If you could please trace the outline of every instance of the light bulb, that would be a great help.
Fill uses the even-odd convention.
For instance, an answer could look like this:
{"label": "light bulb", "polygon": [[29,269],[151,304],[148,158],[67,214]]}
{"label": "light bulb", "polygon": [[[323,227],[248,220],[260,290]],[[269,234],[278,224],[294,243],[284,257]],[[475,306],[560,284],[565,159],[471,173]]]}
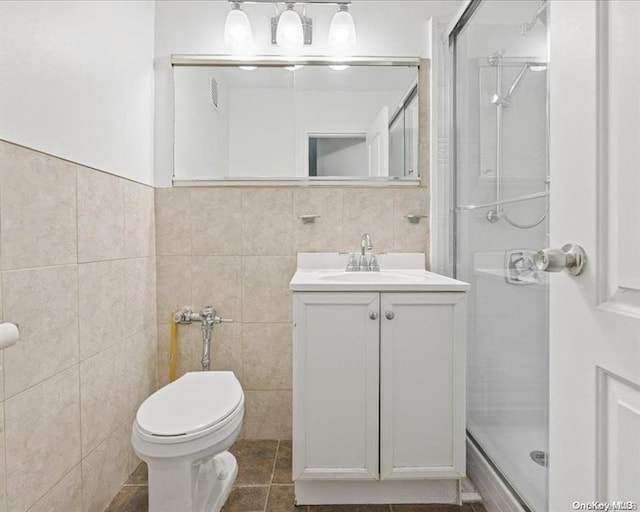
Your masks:
{"label": "light bulb", "polygon": [[354,21],[348,10],[348,4],[340,4],[337,11],[332,18],[330,25],[328,40],[329,47],[335,51],[343,52],[354,47],[356,43],[356,31]]}
{"label": "light bulb", "polygon": [[294,3],[287,3],[287,7],[285,11],[280,14],[278,21],[276,35],[276,41],[279,46],[291,49],[301,47],[303,46],[304,38],[302,23],[302,21],[299,15],[294,9]]}
{"label": "light bulb", "polygon": [[242,10],[239,2],[233,2],[231,11],[227,14],[224,30],[224,39],[227,46],[234,48],[240,48],[248,46],[253,43],[253,38],[251,25],[247,16]]}

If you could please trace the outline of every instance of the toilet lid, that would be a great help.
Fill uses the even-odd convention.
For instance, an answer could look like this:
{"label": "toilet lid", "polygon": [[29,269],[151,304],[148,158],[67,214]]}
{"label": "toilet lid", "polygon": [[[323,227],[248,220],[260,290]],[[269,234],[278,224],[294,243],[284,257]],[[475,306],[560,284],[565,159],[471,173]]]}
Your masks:
{"label": "toilet lid", "polygon": [[148,434],[159,436],[176,436],[199,432],[225,419],[238,407],[243,398],[242,387],[232,371],[211,371],[209,372],[190,372],[157,391],[145,400],[137,411],[136,420],[139,427]]}

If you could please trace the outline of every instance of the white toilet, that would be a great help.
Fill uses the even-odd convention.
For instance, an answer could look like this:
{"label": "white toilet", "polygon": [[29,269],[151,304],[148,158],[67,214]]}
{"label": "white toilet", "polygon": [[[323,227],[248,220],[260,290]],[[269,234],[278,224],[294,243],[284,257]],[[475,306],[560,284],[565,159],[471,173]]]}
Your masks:
{"label": "white toilet", "polygon": [[238,470],[235,457],[226,450],[234,443],[241,429],[244,409],[244,396],[242,388],[232,371],[209,371],[188,373],[157,391],[145,400],[137,411],[132,434],[132,445],[137,456],[147,463],[149,475],[149,512],[219,512],[230,492]]}

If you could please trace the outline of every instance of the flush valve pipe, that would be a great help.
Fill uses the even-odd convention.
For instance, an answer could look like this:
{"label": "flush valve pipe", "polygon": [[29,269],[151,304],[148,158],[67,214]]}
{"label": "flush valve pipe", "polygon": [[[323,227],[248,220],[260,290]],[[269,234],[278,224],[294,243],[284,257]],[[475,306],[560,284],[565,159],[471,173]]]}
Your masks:
{"label": "flush valve pipe", "polygon": [[203,371],[209,371],[211,361],[210,350],[213,326],[216,324],[233,322],[233,319],[225,319],[218,316],[216,310],[210,305],[206,305],[201,311],[197,313],[189,306],[185,306],[176,311],[173,319],[175,323],[184,324],[189,324],[200,321],[202,330],[202,352],[201,365]]}

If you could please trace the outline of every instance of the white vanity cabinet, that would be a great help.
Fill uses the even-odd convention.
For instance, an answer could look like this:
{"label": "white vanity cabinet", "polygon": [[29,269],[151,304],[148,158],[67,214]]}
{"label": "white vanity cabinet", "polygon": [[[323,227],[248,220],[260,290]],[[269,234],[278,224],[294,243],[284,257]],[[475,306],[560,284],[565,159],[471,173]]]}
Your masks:
{"label": "white vanity cabinet", "polygon": [[377,480],[379,476],[379,400],[380,324],[379,319],[380,293],[296,293],[294,300],[294,416],[293,420],[294,444],[293,478],[312,480]]}
{"label": "white vanity cabinet", "polygon": [[293,476],[297,504],[402,503],[459,503],[459,479],[465,475],[465,307],[468,284],[425,271],[423,255],[385,255],[380,258],[381,272],[346,272],[341,268],[343,255],[298,254],[298,270],[291,281],[294,311],[293,358]]}
{"label": "white vanity cabinet", "polygon": [[294,294],[294,447],[293,480],[363,480],[457,478],[464,476],[464,293],[406,293],[309,292]]}
{"label": "white vanity cabinet", "polygon": [[392,479],[460,478],[465,475],[465,292],[444,293],[433,292],[429,293],[381,293],[380,336],[380,479]]}

